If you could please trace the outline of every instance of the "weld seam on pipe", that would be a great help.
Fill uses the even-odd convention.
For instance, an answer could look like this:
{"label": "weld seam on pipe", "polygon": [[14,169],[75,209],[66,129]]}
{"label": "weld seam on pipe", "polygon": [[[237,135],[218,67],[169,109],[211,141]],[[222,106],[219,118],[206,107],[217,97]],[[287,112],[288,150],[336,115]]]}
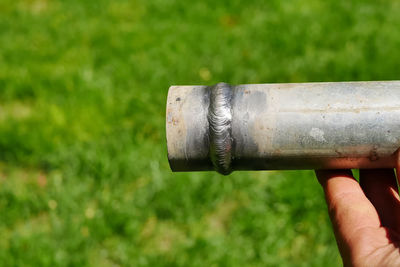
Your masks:
{"label": "weld seam on pipe", "polygon": [[232,115],[231,101],[232,97],[232,90],[229,84],[223,83],[219,83],[214,86],[210,87],[210,103],[208,111],[209,134],[210,152],[210,157],[216,171],[226,175],[232,172],[231,166],[232,158],[232,143],[233,143],[231,131]]}

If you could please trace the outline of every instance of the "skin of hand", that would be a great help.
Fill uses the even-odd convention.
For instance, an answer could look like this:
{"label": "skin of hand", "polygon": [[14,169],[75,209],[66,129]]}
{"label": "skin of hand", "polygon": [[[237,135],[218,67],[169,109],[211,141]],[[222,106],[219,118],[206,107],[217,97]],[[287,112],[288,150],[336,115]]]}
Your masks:
{"label": "skin of hand", "polygon": [[393,169],[376,169],[372,170],[360,170],[360,183],[355,180],[350,170],[318,170],[316,173],[318,179],[323,188],[338,247],[343,260],[344,266],[400,266],[400,201],[395,173]]}

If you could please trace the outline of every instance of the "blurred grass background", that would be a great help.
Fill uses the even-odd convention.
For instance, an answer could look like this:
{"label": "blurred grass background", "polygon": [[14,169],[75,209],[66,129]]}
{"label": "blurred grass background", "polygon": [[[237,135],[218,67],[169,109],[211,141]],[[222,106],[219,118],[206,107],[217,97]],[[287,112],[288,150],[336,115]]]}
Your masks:
{"label": "blurred grass background", "polygon": [[262,0],[197,0],[189,1],[167,0],[116,0],[112,1],[50,0],[1,0],[0,5],[0,262],[2,266],[308,266],[337,266],[341,263],[330,226],[321,190],[312,171],[284,172],[237,172],[226,178],[215,173],[171,173],[167,160],[164,128],[165,104],[168,87],[173,84],[213,84],[220,81],[232,83],[295,82],[399,79],[400,45],[400,2],[393,0],[340,1]]}

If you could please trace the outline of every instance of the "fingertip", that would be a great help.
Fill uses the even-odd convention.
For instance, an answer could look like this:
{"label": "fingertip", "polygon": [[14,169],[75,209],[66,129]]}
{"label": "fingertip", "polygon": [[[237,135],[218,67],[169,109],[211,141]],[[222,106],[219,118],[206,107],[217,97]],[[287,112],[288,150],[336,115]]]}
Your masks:
{"label": "fingertip", "polygon": [[316,175],[319,182],[323,187],[325,187],[328,180],[332,178],[339,177],[344,177],[354,179],[351,170],[344,169],[340,169],[338,170],[315,170]]}
{"label": "fingertip", "polygon": [[359,229],[367,229],[378,228],[380,224],[378,215],[375,209],[363,192],[358,182],[353,176],[351,170],[317,170],[316,175],[323,188],[329,213],[331,219],[335,234],[341,254],[351,258],[353,249],[359,246],[356,241]]}

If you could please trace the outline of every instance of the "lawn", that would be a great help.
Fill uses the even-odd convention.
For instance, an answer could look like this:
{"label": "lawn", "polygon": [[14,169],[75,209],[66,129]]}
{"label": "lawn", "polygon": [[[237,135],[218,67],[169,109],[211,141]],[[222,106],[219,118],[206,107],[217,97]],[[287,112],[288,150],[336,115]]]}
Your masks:
{"label": "lawn", "polygon": [[309,0],[248,0],[197,0],[189,1],[167,0],[85,0],[1,0],[0,8],[0,266],[339,266],[341,262],[331,229],[321,189],[312,171],[271,172],[237,172],[225,177],[212,172],[194,173],[171,173],[167,162],[165,132],[165,106],[168,87],[173,84],[212,84],[222,81],[234,84],[277,82],[391,80],[400,78],[400,2],[393,0],[367,1]]}

